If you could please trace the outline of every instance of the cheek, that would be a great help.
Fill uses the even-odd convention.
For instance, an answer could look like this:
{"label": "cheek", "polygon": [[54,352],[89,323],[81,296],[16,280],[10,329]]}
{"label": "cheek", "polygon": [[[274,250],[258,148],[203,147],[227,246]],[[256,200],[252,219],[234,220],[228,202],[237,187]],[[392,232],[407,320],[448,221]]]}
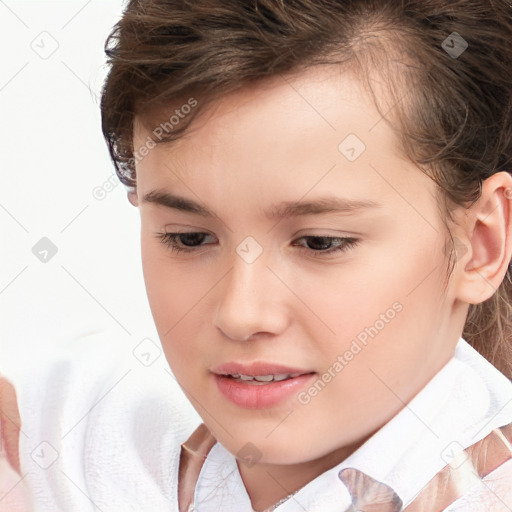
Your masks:
{"label": "cheek", "polygon": [[142,244],[142,259],[144,279],[148,300],[156,327],[159,333],[161,341],[165,345],[167,339],[172,338],[179,327],[179,320],[185,313],[193,292],[190,288],[184,285],[187,276],[177,271],[176,266],[167,258],[161,248],[156,249],[150,245]]}
{"label": "cheek", "polygon": [[202,340],[207,339],[207,333],[199,332],[202,328],[206,314],[204,310],[207,303],[208,293],[216,281],[215,276],[210,277],[197,269],[193,269],[191,264],[171,257],[160,247],[154,247],[149,243],[142,243],[142,256],[143,272],[148,300],[156,328],[166,357],[173,372],[179,380],[188,379],[191,372],[182,370],[196,367],[200,364],[202,352],[205,348],[200,346]]}
{"label": "cheek", "polygon": [[401,281],[390,274],[389,269],[377,261],[371,264],[354,262],[347,266],[341,265],[327,268],[321,273],[309,276],[301,275],[293,285],[294,292],[309,306],[310,312],[304,311],[303,318],[309,317],[308,324],[316,326],[314,335],[318,341],[325,340],[318,345],[326,344],[333,350],[340,350],[358,336],[364,340],[364,330],[380,320],[380,315],[385,314],[391,318],[396,315],[392,305],[400,300],[403,295],[400,285]]}
{"label": "cheek", "polygon": [[[407,253],[404,248],[400,262],[394,254],[393,264],[384,256],[374,260],[373,265],[361,264],[351,266],[351,273],[340,270],[336,276],[315,281],[314,292],[306,295],[308,304],[323,322],[314,334],[317,344],[314,351],[322,351],[326,371],[341,355],[345,378],[336,380],[338,385],[342,386],[349,396],[364,394],[369,401],[378,380],[372,369],[378,375],[382,375],[390,385],[402,386],[409,377],[418,377],[418,367],[427,368],[431,362],[426,356],[436,344],[432,341],[442,333],[446,314],[446,305],[440,293],[444,275],[440,260],[435,261],[430,254],[417,254],[410,247]],[[309,282],[304,285],[304,293],[307,286],[313,284]]]}
{"label": "cheek", "polygon": [[193,265],[184,258],[182,259],[172,256],[171,250],[166,248],[161,243],[143,238],[141,252],[144,278],[148,300],[155,318],[163,328],[166,323],[167,330],[173,327],[186,313],[197,305],[208,288],[208,278],[199,270],[195,269]]}

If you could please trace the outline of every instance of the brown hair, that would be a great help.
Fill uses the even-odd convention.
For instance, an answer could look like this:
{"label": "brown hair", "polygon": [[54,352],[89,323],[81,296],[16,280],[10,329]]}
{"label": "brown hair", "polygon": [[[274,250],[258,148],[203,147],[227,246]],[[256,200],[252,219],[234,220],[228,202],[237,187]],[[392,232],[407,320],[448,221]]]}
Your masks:
{"label": "brown hair", "polygon": [[[470,207],[480,197],[482,181],[498,171],[512,172],[512,6],[509,0],[380,0],[130,0],[105,45],[110,70],[104,85],[101,102],[102,128],[119,180],[128,187],[135,187],[137,151],[133,147],[133,122],[136,115],[153,127],[160,123],[150,143],[170,142],[180,137],[200,111],[213,101],[230,92],[279,74],[299,72],[314,65],[338,63],[356,72],[370,92],[386,123],[392,116],[403,154],[434,180],[440,192],[437,201],[444,218],[452,220],[451,211],[454,206]],[[470,306],[462,336],[508,377],[512,378],[512,285],[510,265],[505,278],[492,297],[480,304]],[[385,113],[378,104],[372,84],[384,81],[391,100]],[[452,244],[448,256],[449,276],[455,262],[455,243],[445,220]],[[175,110],[174,120],[168,117],[170,104],[195,106]]]}

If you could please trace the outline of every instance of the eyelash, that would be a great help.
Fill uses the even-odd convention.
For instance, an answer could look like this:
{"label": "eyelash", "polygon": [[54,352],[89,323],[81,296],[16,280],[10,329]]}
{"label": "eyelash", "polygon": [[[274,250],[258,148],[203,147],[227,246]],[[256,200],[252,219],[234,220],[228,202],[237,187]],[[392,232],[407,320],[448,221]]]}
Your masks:
{"label": "eyelash", "polygon": [[[319,251],[319,250],[308,249],[306,246],[301,248],[311,253],[315,257],[321,257],[336,253],[342,253],[357,245],[360,240],[352,237],[335,237],[316,235],[302,236],[296,240],[305,239],[322,239],[330,241],[333,240],[341,240],[342,242],[333,249]],[[208,235],[208,233],[198,232],[184,232],[178,233],[164,232],[160,232],[155,235],[160,241],[174,252],[179,253],[191,253],[196,251],[201,245],[190,248],[184,248],[177,245],[176,240],[179,236],[188,235]]]}

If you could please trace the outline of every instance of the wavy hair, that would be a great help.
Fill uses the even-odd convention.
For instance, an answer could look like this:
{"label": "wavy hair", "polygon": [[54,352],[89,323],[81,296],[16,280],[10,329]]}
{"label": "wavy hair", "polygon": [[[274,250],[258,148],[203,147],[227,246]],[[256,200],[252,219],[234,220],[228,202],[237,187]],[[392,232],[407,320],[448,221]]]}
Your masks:
{"label": "wavy hair", "polygon": [[[104,45],[109,67],[101,98],[102,129],[119,179],[128,187],[136,187],[136,151],[133,146],[133,122],[135,116],[166,129],[154,143],[170,142],[181,137],[197,114],[209,104],[229,92],[279,74],[295,73],[315,65],[337,63],[357,73],[372,95],[379,110],[398,135],[401,152],[437,183],[439,193],[437,199],[443,219],[451,219],[450,212],[457,206],[469,207],[480,198],[482,181],[498,171],[512,171],[512,5],[507,0],[291,0],[130,0]],[[470,306],[462,336],[502,372],[512,379],[512,282],[510,265],[505,278],[489,300]],[[194,95],[196,104],[185,117],[175,110],[180,122],[166,122],[163,113]],[[391,107],[386,112],[373,93],[375,83],[385,84]],[[456,254],[454,241],[445,221],[452,244],[447,261],[450,276]]]}

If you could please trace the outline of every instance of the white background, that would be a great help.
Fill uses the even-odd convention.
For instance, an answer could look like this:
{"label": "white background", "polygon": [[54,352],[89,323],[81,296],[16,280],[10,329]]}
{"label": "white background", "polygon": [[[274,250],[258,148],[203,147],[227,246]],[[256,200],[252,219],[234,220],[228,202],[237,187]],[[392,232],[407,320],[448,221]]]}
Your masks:
{"label": "white background", "polygon": [[[0,371],[15,381],[19,374],[58,352],[67,349],[74,339],[91,331],[109,330],[113,343],[119,343],[130,353],[145,337],[159,342],[147,300],[140,258],[140,223],[138,210],[128,202],[125,189],[115,175],[101,131],[99,97],[106,70],[104,51],[105,38],[121,15],[124,4],[118,0],[16,1],[0,0],[0,139],[1,143],[0,232]],[[57,247],[57,253],[44,263],[33,252],[33,247],[45,236]],[[99,200],[93,193],[99,187],[105,198]]]}

